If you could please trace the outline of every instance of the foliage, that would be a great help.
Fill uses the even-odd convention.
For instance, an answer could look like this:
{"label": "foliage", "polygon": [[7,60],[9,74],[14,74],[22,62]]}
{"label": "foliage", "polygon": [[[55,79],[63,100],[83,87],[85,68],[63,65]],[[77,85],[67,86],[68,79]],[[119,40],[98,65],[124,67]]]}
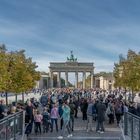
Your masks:
{"label": "foliage", "polygon": [[135,52],[131,50],[128,50],[127,57],[125,58],[119,58],[119,62],[115,64],[114,65],[114,69],[115,85],[116,87],[120,87],[127,88],[131,89],[132,91],[136,91],[140,90],[140,54]]}
{"label": "foliage", "polygon": [[18,51],[14,51],[8,52],[6,49],[5,45],[1,45],[0,48],[0,91],[7,92],[11,92],[16,93],[25,92],[32,89],[35,85],[35,81],[39,80],[40,78],[40,73],[37,71],[36,70],[37,66],[35,62],[34,61],[33,63],[31,58],[26,58],[24,50]]}
{"label": "foliage", "polygon": [[108,77],[112,76],[112,72],[101,72],[96,74],[95,73],[95,77],[101,77],[99,76]]}

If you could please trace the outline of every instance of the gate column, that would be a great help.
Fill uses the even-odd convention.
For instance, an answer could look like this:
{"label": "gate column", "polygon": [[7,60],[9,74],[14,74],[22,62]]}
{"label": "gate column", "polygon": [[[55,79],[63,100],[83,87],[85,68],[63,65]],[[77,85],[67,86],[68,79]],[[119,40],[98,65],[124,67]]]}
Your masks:
{"label": "gate column", "polygon": [[66,70],[65,75],[65,86],[68,87],[68,72]]}
{"label": "gate column", "polygon": [[83,72],[83,89],[87,88],[86,87],[86,72]]}
{"label": "gate column", "polygon": [[76,80],[75,84],[75,88],[78,88],[78,72],[75,72],[75,80]]}

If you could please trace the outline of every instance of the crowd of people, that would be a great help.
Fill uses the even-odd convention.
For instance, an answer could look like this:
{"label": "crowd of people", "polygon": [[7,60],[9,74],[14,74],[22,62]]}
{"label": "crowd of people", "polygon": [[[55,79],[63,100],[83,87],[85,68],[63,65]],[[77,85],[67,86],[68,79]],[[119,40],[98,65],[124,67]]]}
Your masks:
{"label": "crowd of people", "polygon": [[[32,131],[33,125],[34,123],[34,133],[37,135],[43,133],[47,133],[50,131],[51,133],[60,131],[59,139],[63,139],[65,132],[66,128],[68,135],[67,137],[72,137],[75,125],[75,120],[80,112],[82,115],[82,120],[87,122],[85,127],[87,132],[93,131],[93,120],[97,122],[95,128],[96,132],[101,133],[105,133],[105,128],[104,121],[107,120],[109,125],[116,123],[116,126],[119,126],[121,121],[123,121],[123,117],[125,112],[129,112],[140,117],[140,106],[139,102],[135,103],[136,102],[129,101],[124,99],[124,95],[118,90],[110,91],[106,91],[98,89],[76,89],[62,88],[57,89],[50,89],[41,91],[39,90],[41,97],[39,101],[34,99],[36,98],[28,99],[25,106],[21,106],[20,104],[10,106],[9,114],[15,113],[17,111],[21,110],[25,110],[25,116],[26,130],[25,132],[28,136]],[[0,103],[0,119],[4,118],[8,113],[5,106],[3,100]],[[53,129],[55,124],[55,130]],[[140,99],[140,94],[138,96]]]}

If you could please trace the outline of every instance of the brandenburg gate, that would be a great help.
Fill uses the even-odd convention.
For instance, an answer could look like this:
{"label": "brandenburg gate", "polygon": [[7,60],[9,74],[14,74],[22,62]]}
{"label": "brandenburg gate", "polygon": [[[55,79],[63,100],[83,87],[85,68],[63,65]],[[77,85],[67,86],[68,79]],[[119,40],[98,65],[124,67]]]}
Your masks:
{"label": "brandenburg gate", "polygon": [[57,72],[57,87],[61,87],[61,72],[64,72],[65,74],[65,86],[68,87],[68,73],[70,72],[74,72],[75,74],[75,88],[78,88],[78,74],[79,72],[83,73],[83,88],[87,87],[86,86],[86,73],[89,72],[91,77],[91,88],[93,88],[93,80],[94,68],[93,63],[82,63],[77,62],[77,58],[75,58],[72,51],[71,50],[71,55],[69,59],[67,56],[67,61],[64,63],[50,62],[50,67],[49,65],[50,73],[50,87],[53,87],[53,73],[56,72]]}

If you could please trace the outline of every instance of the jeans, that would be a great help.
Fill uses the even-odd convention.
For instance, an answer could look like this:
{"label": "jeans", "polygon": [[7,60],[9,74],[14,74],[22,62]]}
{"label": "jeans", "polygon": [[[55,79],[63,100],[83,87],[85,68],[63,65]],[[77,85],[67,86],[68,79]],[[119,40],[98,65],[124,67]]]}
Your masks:
{"label": "jeans", "polygon": [[62,128],[61,135],[62,136],[64,136],[65,129],[67,128],[68,134],[71,134],[71,131],[69,125],[69,120],[63,120],[64,123]]}
{"label": "jeans", "polygon": [[76,107],[75,112],[75,118],[77,118],[78,109]]}
{"label": "jeans", "polygon": [[97,120],[96,131],[101,130],[101,131],[105,131],[103,120],[102,122],[98,121]]}
{"label": "jeans", "polygon": [[70,118],[69,125],[72,131],[73,131],[74,127],[74,114],[69,116],[71,117]]}
{"label": "jeans", "polygon": [[83,120],[87,120],[87,114],[84,110],[82,113],[83,113]]}
{"label": "jeans", "polygon": [[108,114],[109,120],[109,124],[115,123],[114,122],[114,114]]}
{"label": "jeans", "polygon": [[53,127],[54,121],[56,126],[56,130],[58,133],[58,125],[57,120],[59,119],[55,118],[51,118],[52,127],[52,131],[53,131]]}
{"label": "jeans", "polygon": [[38,132],[38,128],[41,134],[41,122],[35,122],[35,132],[37,135]]}
{"label": "jeans", "polygon": [[61,118],[60,121],[60,128],[62,131],[63,125],[63,118]]}
{"label": "jeans", "polygon": [[92,130],[93,117],[92,115],[87,115],[87,130]]}

